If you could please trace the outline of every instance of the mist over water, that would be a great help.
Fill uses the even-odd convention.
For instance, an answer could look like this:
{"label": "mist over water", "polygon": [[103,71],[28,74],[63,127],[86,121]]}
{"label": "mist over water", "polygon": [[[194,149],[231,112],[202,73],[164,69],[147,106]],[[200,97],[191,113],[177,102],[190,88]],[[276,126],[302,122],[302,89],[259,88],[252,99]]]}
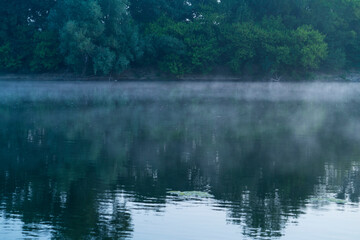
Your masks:
{"label": "mist over water", "polygon": [[[156,83],[38,82],[0,82],[0,238],[31,238],[88,239],[292,239],[355,239],[360,236],[357,226],[359,213],[360,181],[360,85],[353,83],[278,83],[160,82]],[[212,198],[181,198],[170,195],[168,191],[199,191],[211,193]]]}
{"label": "mist over water", "polygon": [[1,81],[0,98],[2,103],[21,102],[34,102],[49,101],[53,102],[62,101],[73,101],[79,104],[100,103],[104,104],[138,100],[157,101],[155,100],[171,101],[188,100],[186,101],[203,100],[201,101],[212,100],[216,101],[223,100],[273,101],[313,101],[317,102],[321,101],[330,102],[359,101],[360,88],[358,83],[328,83],[324,82],[298,83],[261,82],[255,83],[217,82],[133,82],[66,82],[44,81],[39,82],[29,81],[11,82]]}

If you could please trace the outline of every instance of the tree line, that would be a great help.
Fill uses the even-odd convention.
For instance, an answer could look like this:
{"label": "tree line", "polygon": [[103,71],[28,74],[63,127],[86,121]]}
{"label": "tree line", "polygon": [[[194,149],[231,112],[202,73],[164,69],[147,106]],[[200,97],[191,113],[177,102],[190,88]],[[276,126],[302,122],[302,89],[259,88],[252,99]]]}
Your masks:
{"label": "tree line", "polygon": [[184,0],[18,0],[9,1],[0,0],[0,72],[54,72],[66,69],[76,73],[101,75],[118,74],[128,68],[153,68],[159,71],[176,75],[209,73],[219,68],[228,70],[236,74],[265,74],[302,73],[319,69],[324,70],[356,68],[360,66],[360,0]]}

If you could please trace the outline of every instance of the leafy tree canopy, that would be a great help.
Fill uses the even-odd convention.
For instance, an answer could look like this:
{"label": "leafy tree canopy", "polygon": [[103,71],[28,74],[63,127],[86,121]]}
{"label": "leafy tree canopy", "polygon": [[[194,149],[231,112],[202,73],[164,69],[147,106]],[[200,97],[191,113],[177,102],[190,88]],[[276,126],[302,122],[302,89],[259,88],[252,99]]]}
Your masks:
{"label": "leafy tree canopy", "polygon": [[209,73],[217,67],[228,68],[235,73],[257,74],[303,72],[317,70],[355,68],[360,67],[360,0],[196,0],[41,0],[18,0],[10,1],[0,0],[0,71],[5,72],[48,72],[66,69],[85,74],[96,74],[100,75],[117,74],[131,67],[150,67],[177,75],[192,73]]}

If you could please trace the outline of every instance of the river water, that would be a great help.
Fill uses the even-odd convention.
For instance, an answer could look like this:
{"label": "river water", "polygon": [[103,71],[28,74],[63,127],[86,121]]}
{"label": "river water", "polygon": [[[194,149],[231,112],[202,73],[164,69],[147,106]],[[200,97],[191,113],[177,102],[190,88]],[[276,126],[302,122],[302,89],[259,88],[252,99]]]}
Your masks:
{"label": "river water", "polygon": [[[150,240],[289,239],[293,240],[308,239],[359,239],[360,198],[360,85],[355,83],[284,83],[150,82],[76,82],[2,81],[0,85],[0,239],[125,239]],[[177,196],[169,191],[182,191]]]}

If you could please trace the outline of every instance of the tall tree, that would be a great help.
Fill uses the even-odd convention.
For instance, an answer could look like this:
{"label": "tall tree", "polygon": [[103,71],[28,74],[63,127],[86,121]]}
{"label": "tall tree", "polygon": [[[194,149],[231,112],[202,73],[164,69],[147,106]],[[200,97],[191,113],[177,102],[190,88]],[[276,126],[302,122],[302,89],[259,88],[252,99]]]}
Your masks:
{"label": "tall tree", "polygon": [[34,34],[37,32],[45,29],[47,24],[47,17],[51,7],[55,4],[56,0],[44,0],[40,1],[34,0],[20,0],[8,1],[0,0],[0,59],[0,70],[16,70],[28,68],[28,66],[31,61],[34,49],[36,44],[34,41]]}
{"label": "tall tree", "polygon": [[130,16],[127,11],[128,5],[125,0],[59,0],[50,17],[51,26],[55,29],[59,29],[60,41],[60,50],[64,54],[66,63],[76,71],[84,73],[90,72],[107,74],[111,72],[120,72],[124,69],[141,54],[141,48],[136,27],[134,26]]}

